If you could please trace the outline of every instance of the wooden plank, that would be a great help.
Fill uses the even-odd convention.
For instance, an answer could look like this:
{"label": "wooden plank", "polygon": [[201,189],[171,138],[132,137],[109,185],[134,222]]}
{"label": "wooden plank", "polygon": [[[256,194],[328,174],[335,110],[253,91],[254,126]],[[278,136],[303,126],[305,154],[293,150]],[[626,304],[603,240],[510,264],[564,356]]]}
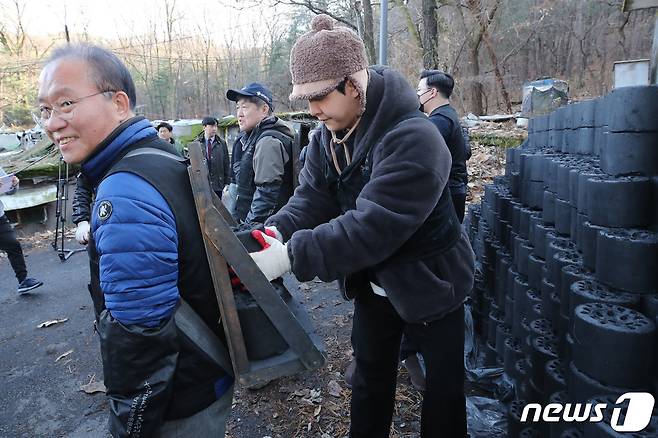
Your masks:
{"label": "wooden plank", "polygon": [[[225,217],[227,213],[219,198],[211,196],[212,191],[208,183],[208,174],[200,144],[189,144],[191,164],[190,173],[205,244],[222,313],[225,322],[224,326],[231,354],[238,354],[233,358],[242,360],[238,366],[234,361],[237,379],[242,383],[288,375],[298,370],[319,368],[326,360],[325,354],[319,350],[320,340],[314,341],[297,319],[292,310],[280,296],[253,261],[238,238],[231,229]],[[297,364],[290,364],[286,358],[271,358],[254,368],[257,362],[248,360],[232,291],[226,269],[226,261],[231,265],[258,305],[290,347],[296,358]],[[271,364],[273,369],[268,369],[266,364]]]}
{"label": "wooden plank", "polygon": [[[300,356],[300,360],[310,369],[318,367],[323,363],[325,358],[317,349],[306,332],[300,325],[290,310],[248,254],[239,240],[232,231],[220,212],[225,209],[221,203],[214,205],[202,201],[204,241],[209,241],[221,255],[233,268],[254,299],[292,349]],[[192,161],[192,166],[196,173],[198,165],[198,173],[195,177],[195,181],[207,182],[207,169],[204,162],[200,144],[196,143],[196,147],[190,144],[190,157]],[[230,307],[235,308],[233,296],[231,290]]]}
{"label": "wooden plank", "polygon": [[227,209],[222,202],[219,196],[212,190],[210,190],[212,199],[212,205],[214,205],[216,209],[227,223],[231,226],[237,225],[235,220]]}
{"label": "wooden plank", "polygon": [[[235,375],[238,376],[249,371],[249,363],[241,327],[239,320],[225,260],[217,248],[204,237],[204,244],[211,272],[227,342],[233,365]],[[206,218],[208,214],[208,206],[212,206],[212,199],[207,170],[200,143],[195,142],[188,144],[191,164],[188,169],[198,215],[202,232],[206,234]]]}
{"label": "wooden plank", "polygon": [[300,123],[300,131],[295,130],[294,140],[293,141],[291,150],[292,152],[292,157],[289,158],[292,160],[293,176],[293,188],[296,188],[299,184],[298,176],[301,169],[301,164],[299,158],[301,150],[300,145],[302,125]]}
{"label": "wooden plank", "polygon": [[625,0],[622,9],[623,12],[627,12],[635,10],[651,8],[658,7],[658,0]]}
{"label": "wooden plank", "polygon": [[298,354],[300,359],[308,369],[318,368],[324,361],[324,357],[316,348],[306,332],[299,324],[290,310],[248,254],[237,237],[230,229],[218,213],[213,214],[210,208],[205,218],[208,232],[206,236],[227,260],[259,306],[292,349]]}

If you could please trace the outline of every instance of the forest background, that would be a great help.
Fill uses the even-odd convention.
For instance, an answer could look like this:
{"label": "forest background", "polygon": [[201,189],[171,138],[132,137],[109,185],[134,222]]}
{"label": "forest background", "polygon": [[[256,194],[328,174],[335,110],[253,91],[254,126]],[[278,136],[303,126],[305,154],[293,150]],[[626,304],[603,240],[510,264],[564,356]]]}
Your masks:
{"label": "forest background", "polygon": [[[421,68],[439,68],[452,74],[457,79],[453,101],[461,115],[471,112],[477,115],[510,112],[519,108],[524,83],[542,77],[554,77],[568,81],[572,99],[605,94],[612,88],[613,62],[649,57],[655,12],[648,10],[622,13],[622,0],[391,0],[388,4],[388,64],[402,72],[414,87]],[[115,35],[100,37],[92,33],[89,24],[67,29],[70,42],[93,42],[112,49],[130,68],[138,90],[139,112],[152,119],[198,118],[210,114],[221,117],[233,112],[233,104],[225,98],[225,91],[255,81],[265,83],[273,91],[277,111],[304,110],[304,104],[288,102],[291,81],[288,64],[290,50],[297,37],[307,31],[314,14],[326,13],[363,35],[370,63],[376,63],[378,54],[380,3],[370,0],[205,0],[209,8],[206,18],[192,23],[184,18],[190,9],[185,0],[162,0],[155,3],[152,15],[135,17],[130,32],[117,30]],[[36,104],[36,89],[40,68],[52,48],[67,43],[65,27],[47,34],[32,31],[25,25],[27,0],[0,0],[0,128],[32,127],[31,111]],[[217,24],[221,16],[230,13],[235,25]]]}

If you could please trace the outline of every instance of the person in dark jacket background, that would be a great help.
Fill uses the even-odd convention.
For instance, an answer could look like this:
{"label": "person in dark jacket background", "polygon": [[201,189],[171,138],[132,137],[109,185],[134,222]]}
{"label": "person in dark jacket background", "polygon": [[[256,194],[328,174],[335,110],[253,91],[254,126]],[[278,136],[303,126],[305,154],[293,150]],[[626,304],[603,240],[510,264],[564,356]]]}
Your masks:
{"label": "person in dark jacket background", "polygon": [[439,130],[451,153],[452,161],[448,185],[456,212],[460,222],[463,222],[468,180],[466,162],[470,157],[469,149],[456,111],[450,104],[450,99],[454,86],[454,80],[452,76],[438,70],[423,70],[418,85],[417,92],[422,111],[428,114],[429,118]]}
{"label": "person in dark jacket background", "polygon": [[293,191],[292,146],[294,132],[286,123],[273,115],[274,106],[271,91],[259,83],[251,83],[238,90],[230,88],[226,94],[227,99],[236,102],[236,112],[240,133],[233,146],[231,158],[235,196],[231,203],[231,213],[238,223],[264,223],[266,219],[281,208],[287,202]]}
{"label": "person in dark jacket background", "polygon": [[229,183],[231,178],[230,161],[226,142],[217,134],[218,126],[218,121],[213,117],[204,117],[202,123],[204,130],[197,136],[195,140],[203,145],[204,154],[206,158],[209,171],[209,175],[211,187],[221,199],[224,189]]}
{"label": "person in dark jacket background", "polygon": [[[467,189],[467,173],[466,162],[469,157],[469,151],[457,113],[450,103],[449,99],[452,94],[454,86],[454,80],[451,75],[437,70],[422,70],[417,90],[421,110],[426,113],[439,130],[450,152],[452,161],[448,185],[455,210],[460,222],[463,222]],[[426,383],[424,374],[418,358],[419,348],[409,339],[404,336],[401,346],[400,359],[408,371],[413,385],[420,390],[425,390]]]}
{"label": "person in dark jacket background", "polygon": [[401,74],[387,67],[368,68],[363,41],[351,30],[335,26],[332,18],[321,14],[313,19],[311,31],[297,39],[290,56],[293,89],[290,98],[309,100],[309,111],[325,124],[311,140],[297,190],[286,205],[265,223],[277,238],[262,235],[270,247],[250,255],[268,279],[276,278],[289,270],[302,282],[318,277],[324,281],[338,280],[345,297],[355,297],[352,335],[356,364],[352,390],[350,437],[388,438],[393,411],[400,342],[403,332],[419,344],[427,366],[427,388],[423,398],[421,425],[422,437],[466,437],[463,354],[464,350],[464,300],[474,281],[474,255],[452,205],[447,186],[451,164],[450,153],[438,131],[418,109],[417,96]]}
{"label": "person in dark jacket background", "polygon": [[219,323],[219,311],[185,164],[169,143],[159,139],[149,120],[134,115],[136,99],[134,83],[125,65],[111,52],[96,46],[81,44],[56,48],[41,72],[38,96],[42,127],[57,146],[67,163],[80,163],[84,177],[95,194],[91,218],[90,246],[94,246],[99,255],[99,277],[91,290],[94,305],[102,309],[97,321],[105,384],[110,407],[109,430],[113,436],[223,436],[227,417],[230,411],[233,389],[233,378],[213,362],[188,338],[178,331],[173,316],[182,298],[221,340],[223,330]]}
{"label": "person in dark jacket background", "polygon": [[177,140],[173,136],[173,126],[166,122],[160,122],[156,127],[156,129],[160,138],[170,143],[181,156],[185,156],[185,151],[183,145]]}

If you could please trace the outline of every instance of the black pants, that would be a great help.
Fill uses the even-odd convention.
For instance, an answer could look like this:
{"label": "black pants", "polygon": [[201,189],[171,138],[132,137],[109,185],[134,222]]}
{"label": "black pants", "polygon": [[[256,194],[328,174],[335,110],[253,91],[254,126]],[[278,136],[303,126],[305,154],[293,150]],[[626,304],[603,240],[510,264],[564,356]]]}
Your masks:
{"label": "black pants", "polygon": [[466,436],[466,409],[465,405],[463,356],[464,348],[464,310],[462,306],[439,320],[426,324],[405,324],[387,298],[378,296],[369,291],[356,296],[353,322],[352,341],[355,351],[356,368],[352,389],[350,437],[355,438],[388,438],[394,405],[400,341],[403,333],[417,344],[426,364],[426,390],[424,394],[421,415],[421,438],[447,437],[452,438]]}
{"label": "black pants", "polygon": [[0,216],[0,250],[5,251],[7,254],[11,265],[20,284],[27,276],[27,270],[21,246],[17,239],[14,231],[10,224],[6,215]]}

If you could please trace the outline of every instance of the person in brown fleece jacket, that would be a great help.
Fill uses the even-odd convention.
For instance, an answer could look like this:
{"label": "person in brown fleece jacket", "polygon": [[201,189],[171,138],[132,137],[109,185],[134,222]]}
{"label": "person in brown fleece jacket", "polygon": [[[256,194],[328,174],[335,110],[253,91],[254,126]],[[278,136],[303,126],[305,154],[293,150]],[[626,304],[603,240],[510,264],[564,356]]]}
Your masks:
{"label": "person in brown fleece jacket", "polygon": [[416,93],[400,73],[383,66],[368,68],[362,40],[349,29],[334,26],[333,19],[323,14],[314,18],[311,31],[299,38],[291,51],[292,99],[308,99],[310,112],[324,123],[311,140],[297,190],[287,204],[266,222],[277,237],[264,236],[270,247],[251,256],[269,280],[291,271],[302,282],[318,277],[324,281],[337,280],[346,297],[355,299],[352,335],[356,364],[352,393],[350,436],[355,437],[388,437],[393,412],[400,340],[403,333],[418,342],[427,367],[427,385],[422,408],[421,433],[423,437],[466,436],[466,417],[463,385],[464,315],[463,302],[473,283],[474,258],[470,243],[459,222],[446,187],[451,167],[450,153],[438,130],[418,109]]}

